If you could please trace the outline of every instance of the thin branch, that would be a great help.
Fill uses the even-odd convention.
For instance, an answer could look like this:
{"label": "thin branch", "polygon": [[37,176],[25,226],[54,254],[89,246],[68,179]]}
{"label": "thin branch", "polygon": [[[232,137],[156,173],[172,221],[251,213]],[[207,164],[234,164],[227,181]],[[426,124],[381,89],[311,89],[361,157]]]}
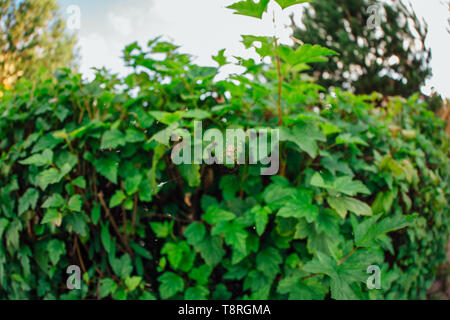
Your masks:
{"label": "thin branch", "polygon": [[108,207],[105,202],[103,192],[99,192],[101,193],[97,194],[101,204],[105,211],[106,216],[108,217],[110,221],[112,226],[116,233],[120,238],[122,242],[125,246],[127,252],[129,253],[132,258],[133,256],[133,252],[129,246],[127,240],[120,231]]}

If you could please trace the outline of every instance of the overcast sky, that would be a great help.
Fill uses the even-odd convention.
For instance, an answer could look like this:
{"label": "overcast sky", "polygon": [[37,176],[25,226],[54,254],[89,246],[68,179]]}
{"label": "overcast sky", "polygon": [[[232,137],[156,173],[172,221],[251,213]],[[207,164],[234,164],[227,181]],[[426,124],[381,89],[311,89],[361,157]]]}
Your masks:
{"label": "overcast sky", "polygon": [[[66,0],[58,0],[64,12],[72,5],[77,5],[81,10],[81,24],[78,34],[81,57],[81,71],[87,76],[94,74],[90,68],[104,66],[115,73],[124,74],[126,70],[121,59],[121,53],[126,44],[137,41],[144,45],[150,39],[160,35],[164,36],[166,40],[171,40],[182,47],[182,51],[197,56],[195,62],[202,65],[215,65],[211,57],[223,48],[227,48],[226,55],[230,56],[235,55],[245,57],[252,56],[251,52],[246,51],[239,42],[241,34],[274,35],[274,27],[271,16],[275,11],[276,21],[276,33],[284,42],[289,43],[290,29],[286,28],[289,23],[289,14],[293,12],[299,19],[303,5],[294,6],[282,12],[277,5],[272,5],[261,20],[235,15],[225,7],[237,0]],[[433,57],[432,61],[433,77],[428,81],[424,90],[427,94],[432,86],[439,92],[450,99],[450,70],[448,61],[450,56],[450,35],[447,31],[449,15],[447,0],[411,0],[417,15],[424,18],[429,26],[428,46],[432,48]]]}

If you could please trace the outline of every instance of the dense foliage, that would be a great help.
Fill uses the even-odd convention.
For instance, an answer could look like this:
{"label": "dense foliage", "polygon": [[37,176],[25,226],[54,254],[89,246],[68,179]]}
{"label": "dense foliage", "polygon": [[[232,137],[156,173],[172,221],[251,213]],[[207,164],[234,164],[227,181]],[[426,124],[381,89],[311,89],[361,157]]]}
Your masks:
{"label": "dense foliage", "polygon": [[[134,43],[124,50],[125,62],[135,70],[122,80],[99,69],[94,81],[84,83],[79,75],[63,69],[51,79],[35,83],[22,80],[13,91],[4,92],[0,106],[0,298],[19,299],[35,298],[194,299],[390,299],[423,298],[434,277],[434,270],[445,257],[445,244],[449,231],[449,140],[443,132],[444,125],[416,96],[381,100],[378,94],[359,96],[337,90],[329,95],[302,74],[308,63],[322,61],[335,52],[318,46],[305,45],[297,49],[278,45],[273,38],[243,36],[244,45],[255,48],[260,55],[274,57],[275,64],[266,64],[250,59],[239,59],[245,73],[214,82],[220,67],[228,63],[222,50],[215,58],[219,68],[197,66],[174,45],[154,39],[144,49]],[[281,129],[280,172],[275,176],[261,176],[259,165],[174,165],[169,156],[176,142],[169,141],[170,135],[182,127],[191,131],[195,120],[202,120],[204,127],[220,129],[268,127]],[[382,269],[382,290],[367,290],[367,267],[376,264]],[[68,265],[79,265],[83,272],[81,290],[67,290]]]}
{"label": "dense foliage", "polygon": [[425,44],[428,31],[426,23],[422,21],[417,17],[412,8],[405,5],[403,0],[394,0],[379,2],[368,0],[339,0],[335,1],[321,0],[315,0],[304,10],[301,21],[304,27],[297,27],[293,24],[295,37],[307,43],[322,45],[339,52],[340,56],[335,58],[324,64],[314,65],[313,72],[318,78],[320,84],[326,87],[333,86],[351,89],[360,94],[369,94],[374,91],[387,95],[400,95],[406,97],[420,90],[426,80],[431,74],[430,62],[431,58],[431,49],[427,48]]}
{"label": "dense foliage", "polygon": [[0,0],[0,84],[9,87],[20,77],[26,77],[31,78],[36,77],[42,68],[46,68],[51,74],[57,68],[73,66],[75,55],[74,49],[76,40],[75,36],[68,33],[66,29],[66,24],[59,12],[59,7],[56,0],[24,1],[18,0]]}

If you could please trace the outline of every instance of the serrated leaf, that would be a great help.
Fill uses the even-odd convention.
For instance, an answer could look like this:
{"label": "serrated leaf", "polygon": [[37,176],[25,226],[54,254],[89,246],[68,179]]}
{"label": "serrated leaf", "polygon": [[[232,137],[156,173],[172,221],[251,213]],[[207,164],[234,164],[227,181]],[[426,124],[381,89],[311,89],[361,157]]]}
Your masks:
{"label": "serrated leaf", "polygon": [[150,225],[151,228],[158,238],[166,238],[172,232],[173,222],[173,221],[169,223],[170,222],[164,221],[166,222],[151,222]]}
{"label": "serrated leaf", "polygon": [[61,256],[66,253],[65,244],[65,243],[61,241],[56,239],[53,239],[48,242],[47,246],[47,250],[49,254],[50,261],[55,265],[57,264],[60,259]]}
{"label": "serrated leaf", "polygon": [[28,188],[21,198],[19,199],[18,212],[19,216],[23,214],[25,212],[30,209],[34,210],[36,207],[39,196],[39,191],[36,189],[32,188]]}
{"label": "serrated leaf", "polygon": [[222,246],[222,239],[219,237],[211,237],[208,235],[199,243],[195,246],[195,250],[199,252],[202,257],[208,265],[213,266],[217,265],[222,259],[225,254],[225,252]]}
{"label": "serrated leaf", "polygon": [[109,157],[107,158],[95,159],[94,162],[94,167],[95,165],[97,171],[107,179],[115,184],[117,184],[118,169],[118,160],[117,160],[113,157]]}
{"label": "serrated leaf", "polygon": [[59,208],[65,205],[65,201],[63,197],[60,194],[56,193],[54,194],[53,194],[42,204],[41,208],[47,209],[48,208]]}
{"label": "serrated leaf", "polygon": [[126,143],[126,139],[124,134],[120,131],[116,129],[111,130],[107,131],[103,134],[101,141],[101,149],[114,149],[118,147],[119,146],[124,146]]}
{"label": "serrated leaf", "polygon": [[84,177],[82,176],[79,177],[72,181],[72,184],[82,189],[86,189],[86,181]]}
{"label": "serrated leaf", "polygon": [[227,49],[223,49],[218,52],[217,56],[214,56],[211,58],[219,64],[219,67],[221,67],[229,63],[224,55],[224,54],[226,50]]}
{"label": "serrated leaf", "polygon": [[185,242],[175,243],[167,242],[163,247],[161,250],[161,254],[163,254],[167,255],[169,262],[174,270],[178,269],[183,258],[183,253],[191,251]]}
{"label": "serrated leaf", "polygon": [[203,219],[208,223],[212,225],[225,221],[229,221],[233,220],[236,216],[234,213],[224,210],[217,206],[212,206],[208,208],[207,212],[203,215]]}
{"label": "serrated leaf", "polygon": [[124,254],[120,259],[115,258],[111,260],[110,261],[111,266],[116,275],[118,275],[120,278],[125,279],[129,277],[133,269],[132,262],[130,257],[128,254]]}
{"label": "serrated leaf", "polygon": [[258,254],[256,258],[256,262],[257,270],[261,271],[265,276],[271,279],[275,278],[275,277],[280,271],[279,265],[281,264],[283,260],[277,249],[273,247],[267,247]]}
{"label": "serrated leaf", "polygon": [[317,155],[318,151],[317,141],[326,141],[325,136],[321,130],[321,128],[316,125],[312,123],[298,123],[293,129],[283,128],[280,131],[280,141],[290,141],[294,143],[303,151],[307,153],[310,157],[314,159]]}
{"label": "serrated leaf", "polygon": [[126,279],[125,280],[125,284],[127,287],[129,291],[133,291],[138,287],[142,280],[142,277],[138,276],[132,276],[134,277],[129,277]]}
{"label": "serrated leaf", "polygon": [[413,216],[405,216],[398,214],[393,217],[389,217],[382,220],[378,222],[380,216],[375,216],[370,218],[363,221],[356,227],[355,234],[355,244],[359,247],[363,247],[370,246],[374,245],[373,241],[374,241],[380,236],[389,232],[404,228],[410,225]]}
{"label": "serrated leaf", "polygon": [[56,209],[51,208],[47,210],[41,222],[41,224],[52,223],[50,222],[55,222],[56,225],[60,224],[62,216],[60,212]]}
{"label": "serrated leaf", "polygon": [[283,9],[287,8],[294,5],[300,4],[311,1],[309,0],[275,0],[281,7]]}
{"label": "serrated leaf", "polygon": [[20,164],[27,165],[34,165],[38,167],[52,164],[53,158],[53,151],[49,149],[45,149],[42,153],[43,154],[35,154],[26,159],[19,161]]}
{"label": "serrated leaf", "polygon": [[163,275],[158,278],[158,281],[162,283],[159,287],[159,291],[161,296],[161,299],[166,299],[170,298],[176,294],[176,293],[181,292],[184,290],[184,282],[182,278],[176,274],[172,272],[165,272]]}
{"label": "serrated leaf", "polygon": [[198,120],[203,120],[211,117],[211,113],[207,111],[199,109],[192,109],[183,113],[183,118],[190,118]]}
{"label": "serrated leaf", "polygon": [[114,294],[118,287],[114,280],[110,278],[105,278],[100,280],[100,298],[104,298],[112,294]]}
{"label": "serrated leaf", "polygon": [[271,211],[268,207],[264,207],[258,206],[250,210],[253,215],[254,220],[257,234],[260,236],[264,233],[265,230],[269,220],[269,215]]}
{"label": "serrated leaf", "polygon": [[59,171],[58,170],[54,168],[50,168],[50,169],[43,171],[36,177],[36,181],[37,185],[38,186],[43,190],[45,190],[48,186],[49,185],[54,184],[60,182],[63,177]]}
{"label": "serrated leaf", "polygon": [[304,217],[309,222],[313,222],[318,215],[319,211],[317,206],[303,201],[299,201],[292,200],[287,202],[285,206],[278,211],[277,216],[288,218],[300,218]]}
{"label": "serrated leaf", "polygon": [[185,299],[188,300],[206,300],[209,294],[209,290],[206,287],[202,286],[194,286],[196,287],[191,287],[186,290],[185,295]]}
{"label": "serrated leaf", "polygon": [[82,196],[78,194],[73,196],[69,199],[68,206],[69,210],[76,212],[81,212],[82,205],[82,203],[83,205]]}
{"label": "serrated leaf", "polygon": [[372,210],[370,206],[363,202],[354,198],[346,197],[334,197],[330,196],[326,198],[328,203],[342,218],[346,217],[348,211],[352,212],[359,216],[372,216]]}
{"label": "serrated leaf", "polygon": [[146,137],[145,134],[144,134],[136,129],[132,128],[130,128],[126,130],[125,137],[125,141],[129,143],[135,143],[145,141]]}
{"label": "serrated leaf", "polygon": [[261,19],[264,12],[266,11],[269,0],[261,0],[257,3],[256,3],[252,0],[247,0],[243,1],[240,1],[229,6],[227,8],[234,10],[235,10],[234,14],[244,15]]}
{"label": "serrated leaf", "polygon": [[193,222],[195,223],[192,223],[185,229],[184,234],[189,244],[194,246],[198,244],[202,241],[205,236],[206,232],[206,229],[204,225],[198,222]]}
{"label": "serrated leaf", "polygon": [[310,185],[331,190],[338,193],[343,193],[350,196],[354,196],[359,193],[366,194],[371,194],[370,190],[360,181],[358,180],[353,181],[353,177],[349,176],[345,176],[336,178],[332,181],[325,181],[321,175],[317,172],[311,178]]}

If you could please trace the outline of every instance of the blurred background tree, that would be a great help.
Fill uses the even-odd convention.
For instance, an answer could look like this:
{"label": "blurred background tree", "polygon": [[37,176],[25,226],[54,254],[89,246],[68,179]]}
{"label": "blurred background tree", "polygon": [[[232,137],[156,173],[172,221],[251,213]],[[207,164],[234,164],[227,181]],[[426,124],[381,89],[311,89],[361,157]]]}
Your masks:
{"label": "blurred background tree", "polygon": [[43,67],[51,72],[60,67],[75,67],[76,55],[75,49],[76,37],[68,33],[66,23],[59,12],[59,7],[56,0],[0,0],[0,86],[10,87],[20,77],[32,78],[37,76],[39,70]]}
{"label": "blurred background tree", "polygon": [[[312,74],[318,78],[320,84],[327,88],[331,86],[344,88],[362,94],[376,91],[386,95],[395,95],[408,96],[419,91],[427,78],[432,75],[429,63],[431,59],[431,50],[425,47],[425,41],[428,31],[426,23],[418,19],[412,8],[407,6],[399,0],[381,1],[377,2],[369,0],[316,0],[306,7],[301,20],[304,26],[296,26],[292,16],[292,26],[294,30],[294,37],[306,43],[319,44],[339,52],[340,56],[333,57],[328,63],[313,65]],[[368,27],[368,20],[374,21],[373,12],[367,9],[374,5],[378,6],[379,25],[372,29]]]}

